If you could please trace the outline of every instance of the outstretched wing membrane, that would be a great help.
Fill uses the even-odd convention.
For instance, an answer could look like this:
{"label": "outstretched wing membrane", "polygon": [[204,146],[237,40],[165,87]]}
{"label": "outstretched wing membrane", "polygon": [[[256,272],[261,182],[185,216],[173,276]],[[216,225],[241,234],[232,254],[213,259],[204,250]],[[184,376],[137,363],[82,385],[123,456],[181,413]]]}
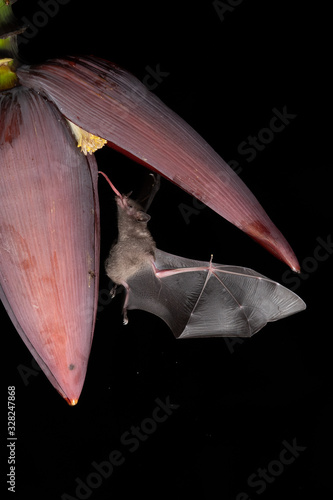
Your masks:
{"label": "outstretched wing membrane", "polygon": [[144,310],[156,315],[166,322],[177,338],[225,336],[250,337],[262,328],[269,322],[278,320],[305,309],[305,304],[296,294],[279,284],[248,268],[197,261],[176,256],[156,249],[154,266],[147,265],[128,281],[129,288],[127,308]]}

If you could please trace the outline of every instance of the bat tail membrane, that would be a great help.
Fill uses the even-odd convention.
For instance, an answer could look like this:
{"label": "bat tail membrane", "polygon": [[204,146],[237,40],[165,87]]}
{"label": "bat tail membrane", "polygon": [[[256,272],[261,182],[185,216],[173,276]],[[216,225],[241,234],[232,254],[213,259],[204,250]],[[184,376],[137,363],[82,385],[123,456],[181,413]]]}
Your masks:
{"label": "bat tail membrane", "polygon": [[157,315],[166,322],[173,332],[176,338],[205,337],[251,337],[268,323],[289,316],[306,308],[305,303],[293,292],[281,285],[250,269],[191,260],[169,254],[160,250],[156,250],[155,267],[160,270],[168,270],[164,278],[158,278],[151,267],[131,279],[128,309],[142,309]]}

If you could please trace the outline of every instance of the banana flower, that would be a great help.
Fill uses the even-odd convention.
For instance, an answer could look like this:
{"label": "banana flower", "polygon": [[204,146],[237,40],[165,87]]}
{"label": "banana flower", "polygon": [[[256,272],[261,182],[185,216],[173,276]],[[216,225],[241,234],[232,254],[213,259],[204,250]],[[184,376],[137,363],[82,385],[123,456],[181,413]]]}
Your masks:
{"label": "banana flower", "polygon": [[[255,197],[235,173],[204,140],[183,120],[167,107],[134,76],[110,62],[93,57],[70,57],[51,60],[42,64],[17,66],[9,56],[7,46],[0,64],[0,289],[1,299],[17,331],[53,386],[72,405],[77,403],[84,383],[94,330],[98,295],[99,261],[99,207],[97,187],[98,168],[93,153],[106,143],[161,174],[197,198],[244,231],[296,271],[299,267],[296,257],[285,239],[269,218]],[[10,8],[9,2],[0,0],[0,8]]]}

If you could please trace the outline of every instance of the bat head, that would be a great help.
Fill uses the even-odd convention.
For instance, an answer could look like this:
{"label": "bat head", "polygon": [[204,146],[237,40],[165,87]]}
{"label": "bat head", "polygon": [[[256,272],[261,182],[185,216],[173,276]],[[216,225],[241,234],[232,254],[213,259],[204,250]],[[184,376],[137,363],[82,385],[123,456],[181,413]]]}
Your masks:
{"label": "bat head", "polygon": [[150,216],[145,212],[143,210],[140,204],[139,204],[127,196],[120,196],[116,195],[116,201],[118,208],[119,217],[124,216],[126,213],[126,218],[130,219],[136,222],[143,222],[147,223],[150,219]]}

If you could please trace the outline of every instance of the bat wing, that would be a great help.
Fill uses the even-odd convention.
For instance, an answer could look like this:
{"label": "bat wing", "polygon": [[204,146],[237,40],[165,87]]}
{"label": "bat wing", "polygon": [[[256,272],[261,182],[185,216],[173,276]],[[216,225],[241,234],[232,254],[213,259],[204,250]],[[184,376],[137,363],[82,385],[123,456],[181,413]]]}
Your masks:
{"label": "bat wing", "polygon": [[248,268],[197,261],[176,256],[156,249],[154,266],[147,266],[128,281],[127,308],[144,310],[156,315],[166,322],[177,338],[221,336],[230,337],[250,337],[271,321],[275,321],[305,309],[306,305],[296,294],[279,284]]}

